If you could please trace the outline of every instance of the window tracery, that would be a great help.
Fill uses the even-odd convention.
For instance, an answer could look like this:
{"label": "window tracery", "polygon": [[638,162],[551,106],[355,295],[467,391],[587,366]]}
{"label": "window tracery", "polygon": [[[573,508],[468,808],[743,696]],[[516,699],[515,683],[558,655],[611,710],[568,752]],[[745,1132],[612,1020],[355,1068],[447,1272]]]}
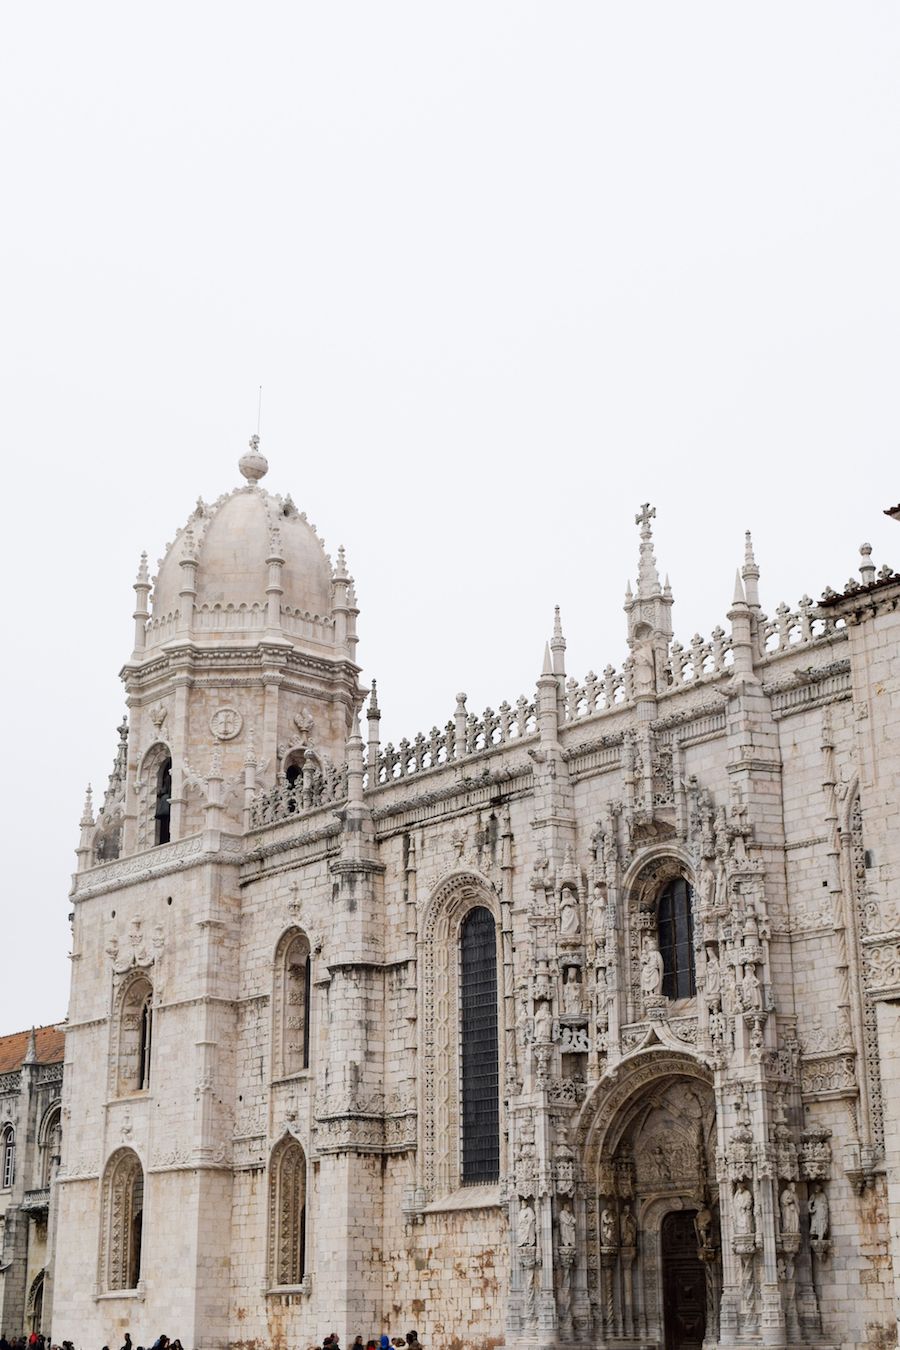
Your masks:
{"label": "window tracery", "polygon": [[277,1078],[286,1077],[305,1070],[309,1064],[311,997],[311,957],[309,940],[299,929],[291,928],[283,935],[276,949],[274,968],[272,1077]]}
{"label": "window tracery", "polygon": [[141,1277],[141,1259],[143,1234],[144,1174],[138,1155],[129,1149],[120,1149],[109,1159],[103,1181],[101,1244],[99,1263],[100,1287],[107,1291],[136,1289]]}
{"label": "window tracery", "polygon": [[146,975],[142,972],[128,979],[119,992],[117,1002],[117,1014],[114,1020],[113,1073],[112,1095],[118,1096],[148,1090],[150,1086],[153,1020],[153,987]]}
{"label": "window tracery", "polygon": [[49,1108],[43,1119],[39,1133],[39,1186],[44,1188],[49,1186],[55,1175],[61,1157],[61,1113],[59,1101]]}
{"label": "window tracery", "polygon": [[296,1139],[286,1137],[276,1146],[271,1156],[269,1182],[269,1279],[272,1286],[279,1288],[299,1286],[306,1276],[306,1159],[303,1149]]}

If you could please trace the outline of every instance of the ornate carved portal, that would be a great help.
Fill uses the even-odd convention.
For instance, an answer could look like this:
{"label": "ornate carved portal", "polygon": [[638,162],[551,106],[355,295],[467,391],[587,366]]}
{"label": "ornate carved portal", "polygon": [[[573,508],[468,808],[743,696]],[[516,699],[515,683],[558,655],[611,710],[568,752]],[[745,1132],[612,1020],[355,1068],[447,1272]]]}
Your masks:
{"label": "ornate carved portal", "polygon": [[667,1350],[694,1350],[717,1341],[721,1276],[714,1096],[708,1076],[699,1064],[675,1073],[682,1056],[659,1056],[655,1074],[646,1066],[634,1074],[633,1090],[613,1089],[589,1133],[586,1152],[587,1209],[586,1220],[588,1281],[595,1333],[599,1341],[630,1341],[665,1346]]}

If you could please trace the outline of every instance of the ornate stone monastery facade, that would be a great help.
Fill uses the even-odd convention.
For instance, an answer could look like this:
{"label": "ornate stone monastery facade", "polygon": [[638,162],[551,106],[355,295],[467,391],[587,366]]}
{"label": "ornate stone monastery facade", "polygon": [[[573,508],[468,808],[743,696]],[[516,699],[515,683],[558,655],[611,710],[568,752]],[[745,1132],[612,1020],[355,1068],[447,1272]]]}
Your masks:
{"label": "ornate stone monastery facade", "polygon": [[558,615],[534,694],[476,716],[461,693],[447,723],[395,746],[381,744],[376,693],[360,686],[354,585],[340,550],[333,566],[306,515],[259,485],[267,465],[254,442],[240,464],[247,484],[192,513],[150,579],[144,559],[136,583],[134,649],[123,671],[129,714],[103,804],[85,806],[73,893],[73,978],[67,1030],[53,1332],[86,1347],[115,1344],[126,1327],[145,1345],[162,1329],[191,1347],[306,1347],[326,1333],[418,1332],[428,1347],[696,1346],[894,1345],[900,1250],[900,574],[874,568],[868,547],[847,590],[764,615],[749,538],[725,626],[685,645],[673,640],[671,591],[656,572],[648,507],[639,512],[639,574],[625,601],[629,655],[622,669],[569,679]]}
{"label": "ornate stone monastery facade", "polygon": [[0,1330],[8,1336],[49,1329],[52,1298],[52,1260],[55,1226],[54,1181],[61,1156],[61,1091],[63,1071],[64,1037],[61,1028],[49,1026],[0,1037]]}

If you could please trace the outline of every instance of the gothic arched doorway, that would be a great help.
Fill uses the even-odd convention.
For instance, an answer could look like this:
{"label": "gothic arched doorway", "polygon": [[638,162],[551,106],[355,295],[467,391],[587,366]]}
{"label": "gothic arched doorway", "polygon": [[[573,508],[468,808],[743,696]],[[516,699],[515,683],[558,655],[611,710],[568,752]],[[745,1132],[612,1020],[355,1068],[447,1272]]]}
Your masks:
{"label": "gothic arched doorway", "polygon": [[710,1071],[693,1057],[661,1049],[648,1051],[619,1066],[617,1080],[598,1086],[592,1119],[588,1102],[581,1127],[586,1136],[585,1177],[588,1188],[586,1223],[590,1292],[596,1333],[602,1338],[653,1344],[669,1350],[695,1350],[718,1339],[718,1303],[721,1284],[718,1227],[718,1189],[715,1170],[715,1106]]}

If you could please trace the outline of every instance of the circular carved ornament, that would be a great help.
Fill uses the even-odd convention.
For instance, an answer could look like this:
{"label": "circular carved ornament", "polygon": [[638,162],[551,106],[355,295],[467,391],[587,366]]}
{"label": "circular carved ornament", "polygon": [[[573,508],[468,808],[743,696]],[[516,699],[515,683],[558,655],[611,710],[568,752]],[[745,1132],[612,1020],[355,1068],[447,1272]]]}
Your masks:
{"label": "circular carved ornament", "polygon": [[244,720],[238,710],[229,706],[224,706],[217,709],[210,718],[210,728],[214,736],[221,741],[231,740],[240,734]]}

